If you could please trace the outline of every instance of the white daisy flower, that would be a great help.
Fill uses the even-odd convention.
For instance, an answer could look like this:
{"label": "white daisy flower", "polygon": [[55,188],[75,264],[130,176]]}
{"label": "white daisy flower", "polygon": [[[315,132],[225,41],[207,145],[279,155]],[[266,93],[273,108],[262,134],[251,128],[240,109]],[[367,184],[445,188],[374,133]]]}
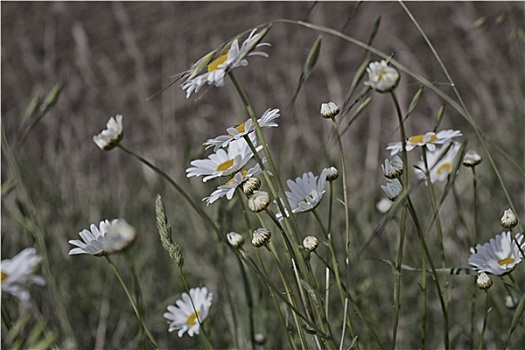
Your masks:
{"label": "white daisy flower", "polygon": [[[214,139],[210,139],[205,142],[206,149],[213,147],[215,153],[219,148],[223,148],[227,147],[230,142],[234,140],[237,140],[257,129],[253,123],[252,119],[249,119],[244,122],[234,127],[231,127],[227,129],[228,134],[219,136]],[[261,128],[266,127],[276,127],[279,125],[273,121],[280,116],[279,109],[267,109],[263,114],[259,120],[258,118],[258,123]]]}
{"label": "white daisy flower", "polygon": [[123,130],[122,115],[118,114],[115,118],[111,117],[107,123],[107,128],[97,135],[93,136],[93,140],[100,149],[105,150],[110,150],[116,146],[123,138]]}
{"label": "white daisy flower", "polygon": [[385,159],[384,166],[383,164],[381,165],[383,172],[384,176],[389,179],[398,178],[402,175],[403,171],[403,162],[400,157],[396,155],[392,160]]}
{"label": "white daisy flower", "polygon": [[[456,157],[461,146],[459,143],[456,143],[447,150],[448,146],[444,146],[440,149],[434,152],[427,152],[427,166],[428,164],[431,183],[435,183],[437,181],[445,181],[453,169]],[[419,178],[425,178],[425,164],[423,158],[418,164],[415,170],[416,173]],[[444,155],[442,153],[446,151],[448,152]]]}
{"label": "white daisy flower", "polygon": [[5,259],[0,262],[1,280],[1,291],[12,295],[23,301],[29,300],[30,296],[28,288],[28,284],[45,285],[45,281],[43,277],[34,274],[34,271],[40,263],[42,258],[36,253],[36,249],[32,248],[26,248],[10,259]]}
{"label": "white daisy flower", "polygon": [[302,177],[298,177],[295,181],[291,180],[287,180],[287,184],[290,190],[285,192],[291,207],[293,213],[306,212],[314,209],[320,202],[325,191],[325,186],[327,179],[327,175],[328,169],[324,169],[319,176],[314,176],[312,172],[305,173]]}
{"label": "white daisy flower", "polygon": [[509,230],[500,234],[490,239],[490,241],[482,245],[478,244],[475,249],[471,248],[472,255],[468,258],[468,264],[472,265],[476,270],[496,275],[503,275],[512,271],[517,264],[521,262],[523,258],[519,246],[521,246],[521,250],[525,250],[525,242],[523,242],[523,235],[520,233],[516,234],[514,241]]}
{"label": "white daisy flower", "polygon": [[371,87],[377,91],[382,92],[386,92],[391,90],[395,88],[399,81],[400,75],[396,69],[388,65],[386,61],[384,60],[378,62],[371,62],[366,70],[369,76],[369,80],[364,82],[365,85]]}
{"label": "white daisy flower", "polygon": [[127,223],[124,219],[115,219],[110,222],[109,220],[101,221],[98,228],[95,224],[91,224],[90,230],[83,229],[79,234],[82,240],[70,240],[69,243],[77,247],[69,250],[69,255],[84,254],[88,254],[97,256],[101,256],[105,254],[109,254],[123,250],[128,247],[134,242],[136,234],[134,228]]}
{"label": "white daisy flower", "polygon": [[403,188],[401,182],[396,178],[394,179],[387,179],[387,184],[385,185],[381,185],[381,187],[385,195],[392,201],[394,201],[399,195],[402,192]]}
{"label": "white daisy flower", "polygon": [[[256,34],[257,29],[253,29],[247,38],[245,39],[240,47],[238,38],[233,40],[228,51],[224,53],[207,65],[207,72],[195,77],[193,73],[182,85],[182,89],[186,91],[186,96],[188,99],[192,92],[197,92],[206,84],[220,87],[224,85],[224,78],[228,71],[238,67],[243,67],[248,65],[247,56],[257,55],[259,56],[268,57],[267,53],[260,51],[252,51],[263,46],[272,46],[268,43],[258,43],[266,33],[266,31]],[[202,59],[192,66],[192,68],[200,66]]]}
{"label": "white daisy flower", "polygon": [[[242,169],[253,156],[253,154],[247,142],[243,139],[239,139],[231,142],[226,150],[222,149],[218,149],[216,153],[211,154],[207,159],[203,159],[195,160],[190,163],[193,167],[186,169],[187,177],[198,176],[204,176],[203,181],[205,182],[211,179],[218,177],[230,175],[235,173]],[[256,139],[255,135],[249,135],[254,145]],[[260,146],[255,148],[258,151],[263,148]]]}
{"label": "white daisy flower", "polygon": [[[444,144],[452,142],[453,138],[457,137],[462,136],[462,132],[455,130],[444,130],[437,133],[433,132],[427,132],[426,134],[413,136],[409,138],[406,143],[406,150],[410,151],[417,147],[426,147],[430,152],[434,152],[436,148],[435,144]],[[389,143],[386,149],[391,151],[391,155],[394,155],[402,151],[402,142]]]}
{"label": "white daisy flower", "polygon": [[199,334],[200,330],[200,326],[204,320],[208,317],[209,310],[211,306],[213,297],[212,293],[208,293],[206,286],[201,288],[193,288],[189,290],[189,296],[186,292],[182,294],[182,299],[176,300],[176,306],[172,305],[168,305],[167,308],[168,312],[163,315],[168,321],[169,327],[168,329],[170,333],[178,329],[178,336],[182,337],[185,332],[191,337],[195,334]]}
{"label": "white daisy flower", "polygon": [[258,175],[262,173],[262,169],[258,163],[254,167],[248,170],[243,170],[238,172],[224,185],[218,186],[216,190],[212,192],[210,196],[203,199],[208,205],[225,196],[228,200],[232,199],[235,193],[236,188],[240,186],[253,177]]}

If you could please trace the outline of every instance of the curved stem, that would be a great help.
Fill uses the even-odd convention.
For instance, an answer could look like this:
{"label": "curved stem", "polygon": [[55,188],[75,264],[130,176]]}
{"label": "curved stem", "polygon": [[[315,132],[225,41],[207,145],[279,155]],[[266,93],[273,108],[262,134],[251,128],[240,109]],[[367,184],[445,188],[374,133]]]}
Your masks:
{"label": "curved stem", "polygon": [[156,349],[160,349],[149,330],[145,323],[135,302],[129,290],[123,280],[117,268],[109,256],[108,254],[104,255],[104,256],[108,262],[114,272],[125,292],[127,296],[139,322],[144,329],[149,340],[152,346]]}

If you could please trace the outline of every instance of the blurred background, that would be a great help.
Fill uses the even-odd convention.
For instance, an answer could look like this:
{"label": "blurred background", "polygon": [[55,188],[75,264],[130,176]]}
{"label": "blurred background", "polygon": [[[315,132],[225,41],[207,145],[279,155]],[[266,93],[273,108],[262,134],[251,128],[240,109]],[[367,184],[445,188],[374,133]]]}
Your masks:
{"label": "blurred background", "polygon": [[[248,118],[230,80],[223,88],[207,88],[187,99],[177,83],[149,100],[205,54],[241,32],[271,20],[285,18],[328,26],[366,43],[378,16],[381,24],[372,45],[428,79],[452,96],[442,71],[425,42],[397,2],[300,2],[3,2],[1,6],[1,105],[3,136],[15,156],[20,176],[12,191],[2,195],[2,258],[12,256],[26,246],[34,246],[34,238],[13,214],[19,212],[20,185],[24,185],[46,234],[50,262],[81,347],[117,348],[135,343],[136,324],[119,288],[104,261],[90,256],[70,257],[68,239],[78,239],[78,232],[99,220],[123,217],[140,232],[132,254],[144,288],[145,313],[162,345],[175,344],[180,348],[195,346],[193,340],[168,333],[161,313],[183,290],[177,271],[160,245],[155,227],[154,202],[156,194],[162,194],[177,241],[182,247],[186,263],[185,270],[194,287],[205,285],[224,301],[225,272],[232,270],[239,279],[235,260],[222,258],[223,252],[202,221],[161,178],[120,151],[102,152],[91,139],[104,128],[109,116],[124,115],[124,145],[148,159],[190,190],[197,201],[209,195],[219,183],[185,178],[185,171],[191,160],[208,156],[201,144]],[[490,151],[513,200],[519,218],[525,221],[524,166],[524,2],[407,2],[409,7],[443,60],[474,119],[488,136]],[[275,23],[264,39],[270,58],[250,57],[249,66],[235,71],[260,116],[268,108],[281,108],[280,127],[265,132],[283,181],[309,171],[318,174],[325,167],[338,164],[337,149],[330,124],[318,116],[321,102],[333,101],[341,105],[366,51],[324,33],[319,60],[291,109],[287,110],[309,51],[319,33],[297,25]],[[396,116],[389,97],[374,93],[372,103],[343,136],[350,174],[351,217],[356,249],[364,243],[381,218],[375,204],[382,196],[379,185],[384,183],[380,165],[387,156],[386,144],[399,139]],[[466,267],[469,243],[467,222],[471,219],[472,196],[468,171],[456,180],[461,209],[451,199],[443,210],[447,252],[451,267]],[[479,166],[480,239],[484,241],[500,232],[499,219],[509,204],[489,163]],[[377,322],[391,314],[391,284],[380,292],[371,273],[381,273],[392,279],[389,267],[366,260],[355,272],[357,293],[364,295],[363,306]],[[443,101],[427,89],[407,122],[407,134],[419,134],[431,130]],[[486,158],[472,127],[448,105],[439,129],[461,129],[470,149],[475,149]],[[44,99],[57,83],[64,84],[55,106],[35,123],[23,119],[29,104],[40,96]],[[212,216],[220,219],[225,232],[243,229],[237,216],[224,213],[234,205],[224,201],[205,208]],[[385,233],[363,254],[368,258],[394,259],[396,238]],[[403,74],[397,92],[405,111],[421,84]],[[407,315],[400,326],[400,347],[412,347],[418,344],[408,331],[420,321]],[[218,335],[232,323],[229,307],[216,303],[214,310]],[[13,170],[2,155],[2,183],[14,179]],[[102,317],[107,318],[107,337],[95,333]],[[42,311],[54,323],[53,304],[42,303]],[[217,342],[218,347],[232,346],[226,335]],[[107,314],[101,315],[101,304],[112,305]],[[270,341],[268,347],[279,347],[279,340]],[[407,263],[420,264],[408,254]]]}

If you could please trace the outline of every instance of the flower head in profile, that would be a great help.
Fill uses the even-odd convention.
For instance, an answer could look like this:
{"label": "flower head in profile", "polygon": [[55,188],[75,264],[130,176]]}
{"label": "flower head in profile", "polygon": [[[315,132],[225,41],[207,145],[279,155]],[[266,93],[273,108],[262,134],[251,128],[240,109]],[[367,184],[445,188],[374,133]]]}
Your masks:
{"label": "flower head in profile", "polygon": [[385,159],[384,166],[383,164],[381,165],[383,172],[384,176],[388,179],[391,179],[398,178],[402,175],[403,171],[403,162],[400,157],[396,155],[392,160]]}
{"label": "flower head in profile", "polygon": [[395,201],[403,189],[401,182],[396,178],[392,179],[387,179],[387,184],[385,185],[381,185],[381,187],[384,193],[391,201]]}
{"label": "flower head in profile", "polygon": [[26,248],[10,259],[6,259],[2,260],[0,265],[1,277],[1,289],[3,293],[7,293],[12,295],[23,301],[29,300],[30,296],[28,288],[29,284],[45,285],[45,281],[43,277],[34,274],[35,270],[41,261],[42,258],[36,253],[36,249],[32,248]]}
{"label": "flower head in profile", "polygon": [[[253,123],[252,119],[249,119],[244,122],[234,127],[227,128],[227,135],[221,135],[213,139],[207,140],[204,144],[207,148],[214,147],[214,153],[220,148],[224,148],[228,146],[231,141],[237,140],[252,132],[256,129],[255,125]],[[280,117],[279,109],[267,109],[263,114],[259,120],[258,118],[258,123],[261,128],[266,127],[276,127],[279,125],[273,121]]]}
{"label": "flower head in profile", "polygon": [[[434,152],[437,144],[444,144],[448,143],[453,142],[453,138],[461,136],[463,134],[459,131],[455,130],[444,130],[437,133],[433,132],[427,132],[426,134],[413,136],[409,137],[406,142],[406,150],[410,151],[417,147],[426,147],[430,152]],[[386,149],[391,151],[391,155],[394,155],[402,151],[403,146],[402,142],[395,142],[389,144]]]}
{"label": "flower head in profile", "polygon": [[[187,177],[198,176],[204,176],[203,181],[205,182],[211,179],[218,177],[230,175],[235,173],[242,169],[253,156],[253,154],[247,142],[243,139],[239,139],[231,142],[226,150],[222,149],[218,149],[216,153],[211,154],[207,159],[203,159],[195,160],[190,163],[193,167],[186,169]],[[250,137],[254,145],[255,143],[256,137],[253,133]],[[256,148],[258,152],[263,147],[261,146]]]}
{"label": "flower head in profile", "polygon": [[472,253],[468,260],[468,264],[472,265],[477,271],[479,271],[495,275],[504,275],[512,271],[516,265],[522,261],[523,257],[520,251],[520,246],[522,251],[525,250],[525,242],[523,242],[523,235],[520,233],[516,234],[515,239],[512,238],[510,231],[506,231],[490,239],[490,241],[482,245],[478,244],[476,247],[471,249]]}
{"label": "flower head in profile", "polygon": [[325,191],[325,186],[327,179],[327,175],[328,169],[324,169],[319,176],[314,176],[312,172],[305,173],[302,177],[298,177],[295,181],[291,180],[287,180],[287,184],[290,190],[285,192],[290,204],[293,213],[306,212],[314,209],[320,202]]}
{"label": "flower head in profile", "polygon": [[107,220],[101,221],[98,228],[95,224],[91,224],[90,230],[84,229],[79,234],[82,240],[70,240],[69,243],[77,247],[69,250],[69,255],[86,254],[100,256],[121,251],[130,246],[134,241],[136,236],[135,229],[131,226],[123,219],[115,219],[111,221]]}
{"label": "flower head in profile", "polygon": [[340,107],[333,102],[328,102],[326,103],[322,103],[321,106],[320,112],[321,116],[328,119],[333,118],[339,114],[340,112]]}
{"label": "flower head in profile", "polygon": [[[437,181],[445,181],[449,175],[453,170],[457,154],[461,146],[460,144],[455,142],[450,148],[448,146],[444,146],[440,149],[433,152],[427,153],[427,162],[431,183],[435,183]],[[419,178],[425,178],[425,163],[423,158],[418,164],[415,170]],[[444,155],[443,152],[447,152]]]}
{"label": "flower head in profile", "polygon": [[226,197],[229,201],[233,198],[236,188],[244,184],[251,179],[258,179],[254,177],[262,173],[262,170],[259,164],[257,164],[248,170],[241,170],[234,174],[234,176],[223,185],[218,186],[216,190],[212,192],[210,196],[203,199],[207,205],[209,205],[221,198]]}
{"label": "flower head in profile", "polygon": [[111,117],[107,123],[107,128],[99,133],[99,134],[94,136],[93,140],[100,149],[105,150],[110,150],[116,146],[123,138],[123,130],[122,115],[118,114],[115,118]]}
{"label": "flower head in profile", "polygon": [[364,84],[371,87],[379,92],[386,92],[391,90],[395,88],[399,81],[400,75],[396,69],[388,65],[386,61],[384,60],[378,62],[371,62],[366,70],[368,74],[369,78]]}
{"label": "flower head in profile", "polygon": [[[247,66],[248,64],[246,57],[254,55],[268,57],[268,53],[254,50],[264,46],[272,46],[268,43],[259,43],[267,32],[267,28],[257,34],[257,29],[253,29],[240,46],[238,38],[233,40],[228,50],[222,53],[218,57],[214,57],[215,51],[213,51],[194,64],[190,70],[190,75],[182,85],[182,89],[186,92],[186,96],[188,99],[193,92],[197,92],[206,84],[220,87],[224,85],[224,78],[228,72],[235,68]],[[197,75],[205,65],[207,68],[207,72]]]}
{"label": "flower head in profile", "polygon": [[169,327],[168,329],[170,333],[178,329],[178,336],[181,337],[186,333],[191,337],[195,334],[199,334],[201,325],[208,316],[210,307],[211,307],[213,295],[209,293],[206,287],[200,288],[193,288],[189,290],[189,296],[186,292],[182,294],[182,298],[176,301],[176,306],[172,305],[167,306],[167,311],[163,315],[168,321]]}

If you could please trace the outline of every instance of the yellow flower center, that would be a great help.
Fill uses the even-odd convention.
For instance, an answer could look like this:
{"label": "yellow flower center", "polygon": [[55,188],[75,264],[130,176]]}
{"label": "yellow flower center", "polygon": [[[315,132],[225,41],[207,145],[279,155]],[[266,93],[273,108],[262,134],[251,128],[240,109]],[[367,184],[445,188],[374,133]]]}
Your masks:
{"label": "yellow flower center", "polygon": [[4,273],[6,272],[1,271],[1,282],[3,282],[8,276],[8,274]]}
{"label": "yellow flower center", "polygon": [[[224,184],[226,185],[230,185],[235,179],[235,177],[233,177]],[[241,174],[243,177],[244,178],[247,174],[247,170],[243,170],[242,169]]]}
{"label": "yellow flower center", "polygon": [[217,70],[219,65],[223,64],[228,58],[228,56],[226,52],[225,54],[224,54],[220,56],[209,64],[207,68],[208,72],[211,72]]}
{"label": "yellow flower center", "polygon": [[501,266],[508,264],[510,264],[514,262],[516,260],[512,257],[509,257],[498,261],[498,264]]}
{"label": "yellow flower center", "polygon": [[428,140],[425,140],[425,138],[426,134],[422,135],[419,135],[413,136],[409,138],[408,142],[413,143],[424,143],[422,142],[428,143],[433,142],[438,139],[437,138],[435,134],[431,134]]}
{"label": "yellow flower center", "polygon": [[[245,131],[245,122],[244,122],[240,124],[238,124],[238,125],[234,127],[239,133],[244,133]],[[228,133],[229,136],[233,136],[232,134]]]}
{"label": "yellow flower center", "polygon": [[200,311],[196,311],[198,312],[192,313],[192,314],[188,316],[186,323],[189,326],[193,326],[197,324],[197,319],[200,314]]}
{"label": "yellow flower center", "polygon": [[451,164],[447,162],[439,166],[436,172],[438,175],[442,175],[444,169],[447,172],[445,173],[450,173],[452,168],[452,166]]}
{"label": "yellow flower center", "polygon": [[234,163],[234,160],[232,159],[230,159],[218,165],[218,166],[216,170],[219,171],[225,171],[232,167]]}

